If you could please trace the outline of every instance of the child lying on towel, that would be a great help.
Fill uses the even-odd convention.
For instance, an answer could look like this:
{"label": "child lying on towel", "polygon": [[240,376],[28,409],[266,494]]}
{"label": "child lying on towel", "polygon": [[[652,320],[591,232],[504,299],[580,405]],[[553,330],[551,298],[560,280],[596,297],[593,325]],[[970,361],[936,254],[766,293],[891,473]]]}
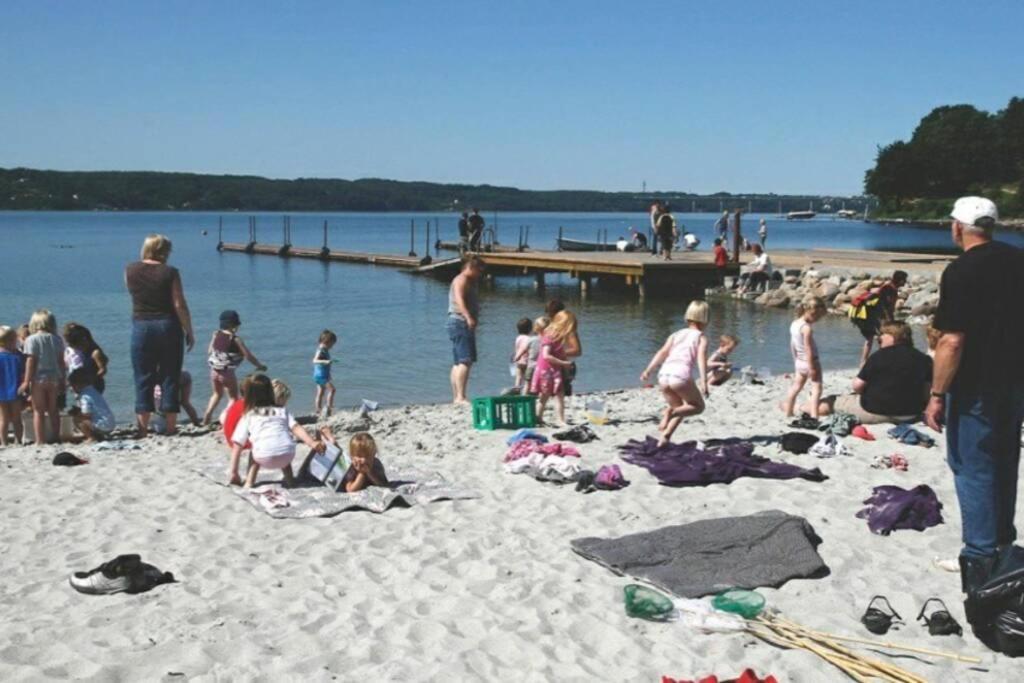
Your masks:
{"label": "child lying on towel", "polygon": [[[342,480],[341,487],[348,493],[358,492],[370,486],[388,487],[389,483],[382,463],[377,457],[377,446],[372,436],[366,432],[359,432],[352,437],[349,444],[349,455],[351,463]],[[321,433],[323,439],[337,446],[332,435],[328,429],[324,428]]]}

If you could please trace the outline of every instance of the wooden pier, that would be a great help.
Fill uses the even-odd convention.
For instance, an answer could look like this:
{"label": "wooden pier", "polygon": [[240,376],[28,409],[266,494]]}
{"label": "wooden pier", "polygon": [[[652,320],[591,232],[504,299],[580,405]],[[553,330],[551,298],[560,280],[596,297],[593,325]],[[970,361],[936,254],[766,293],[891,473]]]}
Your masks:
{"label": "wooden pier", "polygon": [[[221,251],[276,256],[290,258],[302,258],[329,261],[377,265],[409,269],[415,269],[425,265],[423,258],[412,256],[381,254],[366,252],[352,252],[326,249],[304,248],[290,246],[263,244],[220,243],[217,248]],[[431,259],[426,259],[428,265]]]}

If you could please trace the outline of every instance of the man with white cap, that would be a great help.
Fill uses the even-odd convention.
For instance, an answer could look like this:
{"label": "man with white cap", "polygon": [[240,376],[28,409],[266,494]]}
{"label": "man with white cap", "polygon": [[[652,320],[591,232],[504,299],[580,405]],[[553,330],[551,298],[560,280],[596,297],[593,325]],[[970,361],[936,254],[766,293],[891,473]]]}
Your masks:
{"label": "man with white cap", "polygon": [[943,333],[937,345],[931,395],[924,419],[937,432],[946,426],[947,458],[953,472],[957,496],[961,510],[963,547],[960,558],[964,591],[970,593],[990,578],[1021,562],[1022,550],[1013,546],[1016,536],[1014,522],[1021,443],[1021,426],[1024,419],[1024,325],[1021,318],[1024,301],[1024,251],[992,238],[999,214],[993,201],[980,197],[958,198],[951,213],[953,242],[964,251],[943,273],[938,307],[933,326]]}

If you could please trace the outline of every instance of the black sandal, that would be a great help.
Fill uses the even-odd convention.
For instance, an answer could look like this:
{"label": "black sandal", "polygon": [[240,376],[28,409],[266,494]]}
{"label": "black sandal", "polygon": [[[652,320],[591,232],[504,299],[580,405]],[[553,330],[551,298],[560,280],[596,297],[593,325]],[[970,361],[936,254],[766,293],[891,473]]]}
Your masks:
{"label": "black sandal", "polygon": [[[862,624],[872,633],[878,635],[883,635],[888,632],[893,625],[894,621],[897,622],[897,626],[904,623],[900,614],[894,610],[885,596],[875,595],[871,600],[864,614],[861,619]],[[872,605],[877,601],[882,601],[890,613],[887,613]]]}
{"label": "black sandal", "polygon": [[[917,618],[918,621],[924,621],[928,628],[929,634],[933,636],[952,635],[962,636],[963,630],[961,626],[950,613],[947,607],[942,600],[936,597],[932,597],[925,602]],[[925,616],[925,612],[928,606],[932,602],[937,602],[942,608],[935,610],[930,616]]]}

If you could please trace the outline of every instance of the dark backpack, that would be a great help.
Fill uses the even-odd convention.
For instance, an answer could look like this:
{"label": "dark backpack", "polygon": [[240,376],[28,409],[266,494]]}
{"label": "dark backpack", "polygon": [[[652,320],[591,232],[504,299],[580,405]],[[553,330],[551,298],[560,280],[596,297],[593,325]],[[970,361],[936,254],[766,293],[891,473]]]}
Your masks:
{"label": "dark backpack", "polygon": [[782,449],[788,452],[796,454],[806,454],[812,446],[818,442],[819,438],[817,435],[800,432],[790,432],[783,435],[781,439],[781,445]]}

